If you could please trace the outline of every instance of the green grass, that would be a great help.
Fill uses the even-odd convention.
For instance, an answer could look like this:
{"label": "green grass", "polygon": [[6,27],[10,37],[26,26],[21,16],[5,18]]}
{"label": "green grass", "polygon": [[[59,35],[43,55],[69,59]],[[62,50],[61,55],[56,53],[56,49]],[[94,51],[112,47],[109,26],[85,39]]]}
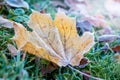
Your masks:
{"label": "green grass", "polygon": [[[16,56],[11,56],[8,50],[7,45],[9,43],[14,44],[12,45],[16,46],[15,42],[12,40],[10,39],[12,38],[14,34],[14,29],[0,28],[0,78],[2,78],[6,80],[16,80],[14,79],[23,80],[34,80],[46,80],[50,79],[55,80],[55,79],[60,80],[83,80],[84,76],[80,74],[69,68],[68,66],[64,67],[60,67],[50,73],[46,74],[47,75],[42,75],[42,70],[41,72],[42,67],[43,67],[47,66],[49,62],[45,60],[35,57],[34,55],[26,54],[25,60],[22,60],[22,56],[23,52],[18,51],[18,55]],[[85,55],[90,61],[90,62],[85,68],[75,67],[73,67],[83,72],[91,73],[89,74],[92,76],[93,76],[107,80],[120,80],[120,64],[116,62],[116,61],[114,57],[115,53],[110,50],[104,51],[100,49],[103,47],[104,43],[98,43],[96,40],[96,45],[86,54]],[[31,12],[31,10],[27,10],[23,9],[20,8],[20,9],[12,9],[7,12],[3,10],[1,13],[2,16],[5,12],[6,14],[7,18],[18,22],[23,24],[27,26],[25,27],[29,29],[29,28],[24,21],[28,20]],[[49,8],[54,8],[55,7],[50,7],[48,6],[47,8],[49,13],[51,13],[53,17],[56,11],[53,9],[52,10],[54,11],[50,11],[51,9]],[[111,46],[115,44],[119,44],[120,43],[119,41],[110,44]],[[34,0],[27,0],[30,4],[35,2],[34,1]],[[19,14],[14,13],[14,11],[16,11],[18,10],[22,13]],[[18,14],[21,19],[22,20],[17,20]],[[39,2],[42,4],[43,4],[43,2]],[[7,13],[8,14],[10,15],[7,16]],[[34,7],[33,5],[32,7]],[[41,7],[40,9],[42,9]],[[44,5],[43,6],[44,8]]]}

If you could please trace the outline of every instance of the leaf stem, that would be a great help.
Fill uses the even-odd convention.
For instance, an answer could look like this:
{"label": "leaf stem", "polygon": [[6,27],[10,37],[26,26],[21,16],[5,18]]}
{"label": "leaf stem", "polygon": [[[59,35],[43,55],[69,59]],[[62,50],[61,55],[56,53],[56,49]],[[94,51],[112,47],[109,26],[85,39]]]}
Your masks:
{"label": "leaf stem", "polygon": [[69,68],[77,72],[90,78],[93,78],[95,80],[103,80],[103,79],[92,76],[80,71],[76,69],[70,65],[68,65]]}

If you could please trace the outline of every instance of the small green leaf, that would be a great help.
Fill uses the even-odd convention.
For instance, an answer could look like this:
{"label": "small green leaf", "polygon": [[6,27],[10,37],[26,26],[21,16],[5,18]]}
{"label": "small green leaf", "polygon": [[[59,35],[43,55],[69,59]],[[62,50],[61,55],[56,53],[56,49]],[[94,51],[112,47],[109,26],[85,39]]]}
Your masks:
{"label": "small green leaf", "polygon": [[15,15],[24,15],[25,13],[26,12],[22,9],[15,9],[14,12]]}

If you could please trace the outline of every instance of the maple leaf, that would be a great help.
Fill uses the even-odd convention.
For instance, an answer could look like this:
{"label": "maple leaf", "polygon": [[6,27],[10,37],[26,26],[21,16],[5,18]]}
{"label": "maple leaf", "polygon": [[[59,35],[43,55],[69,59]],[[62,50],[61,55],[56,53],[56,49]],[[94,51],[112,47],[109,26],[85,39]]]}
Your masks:
{"label": "maple leaf", "polygon": [[50,15],[46,14],[42,14],[36,11],[33,11],[30,17],[30,19],[28,23],[29,27],[34,31],[31,32],[27,31],[27,29],[22,25],[18,23],[14,23],[15,36],[13,38],[15,41],[17,45],[18,49],[20,49],[28,52],[37,56],[45,59],[57,64],[59,66],[65,66],[69,64],[73,66],[78,66],[82,58],[84,58],[83,54],[90,50],[91,46],[92,48],[94,44],[94,37],[93,33],[87,32],[85,32],[80,38],[79,35],[77,33],[76,28],[75,19],[69,17],[64,14],[65,13],[59,12],[57,13],[54,22],[51,18]]}

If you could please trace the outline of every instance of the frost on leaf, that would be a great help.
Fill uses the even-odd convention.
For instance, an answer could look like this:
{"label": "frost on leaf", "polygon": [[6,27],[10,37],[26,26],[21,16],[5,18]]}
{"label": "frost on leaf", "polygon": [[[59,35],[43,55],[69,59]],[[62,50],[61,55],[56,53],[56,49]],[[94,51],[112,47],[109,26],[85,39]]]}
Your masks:
{"label": "frost on leaf", "polygon": [[30,17],[30,19],[28,23],[29,27],[34,31],[31,32],[27,31],[27,29],[22,25],[18,23],[14,23],[14,25],[15,35],[13,39],[14,39],[19,49],[26,51],[37,56],[45,59],[57,64],[59,66],[65,66],[69,64],[73,66],[78,66],[80,62],[83,57],[84,53],[85,53],[90,50],[91,46],[92,48],[94,44],[94,37],[93,33],[87,32],[85,32],[80,38],[79,35],[77,33],[76,28],[75,19],[71,18],[67,16],[63,13],[62,12],[58,12],[55,17],[55,20],[53,21],[50,16],[51,15],[46,14],[42,14],[38,12],[34,11],[33,12]]}

